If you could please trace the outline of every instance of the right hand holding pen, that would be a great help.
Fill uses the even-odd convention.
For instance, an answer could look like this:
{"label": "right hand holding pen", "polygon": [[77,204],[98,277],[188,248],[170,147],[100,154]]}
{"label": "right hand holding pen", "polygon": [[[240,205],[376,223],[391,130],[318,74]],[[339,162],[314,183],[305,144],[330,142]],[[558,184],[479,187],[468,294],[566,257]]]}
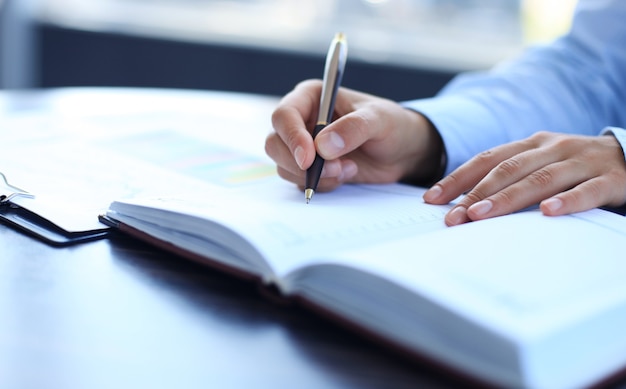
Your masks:
{"label": "right hand holding pen", "polygon": [[303,190],[306,169],[311,165],[317,152],[326,160],[317,191],[330,191],[347,182],[372,183],[391,183],[405,178],[414,181],[427,180],[438,170],[442,149],[441,141],[436,131],[424,117],[389,100],[341,87],[336,98],[333,122],[318,134],[314,142],[310,132],[315,126],[322,84],[318,79],[301,82],[282,99],[272,116],[274,131],[266,138],[265,151],[276,162],[278,174],[283,178],[296,184]]}

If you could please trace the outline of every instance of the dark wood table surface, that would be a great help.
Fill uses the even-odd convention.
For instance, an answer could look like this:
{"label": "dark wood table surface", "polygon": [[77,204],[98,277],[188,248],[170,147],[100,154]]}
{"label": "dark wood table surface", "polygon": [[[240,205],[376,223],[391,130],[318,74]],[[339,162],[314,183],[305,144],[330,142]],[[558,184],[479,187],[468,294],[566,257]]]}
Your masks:
{"label": "dark wood table surface", "polygon": [[296,306],[279,305],[260,294],[255,285],[187,261],[123,236],[62,248],[51,247],[0,224],[0,313],[0,388],[195,388],[220,387],[376,388],[459,387],[458,379],[424,364],[404,358],[327,320]]}

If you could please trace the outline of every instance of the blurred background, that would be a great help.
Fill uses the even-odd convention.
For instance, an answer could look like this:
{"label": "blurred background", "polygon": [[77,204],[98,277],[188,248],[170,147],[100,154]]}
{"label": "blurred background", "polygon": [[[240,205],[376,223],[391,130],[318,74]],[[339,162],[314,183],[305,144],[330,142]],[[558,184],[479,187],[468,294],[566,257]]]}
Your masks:
{"label": "blurred background", "polygon": [[321,77],[327,48],[334,34],[340,31],[348,35],[349,57],[344,80],[346,86],[398,100],[428,96],[437,92],[452,76],[461,71],[485,69],[500,61],[515,55],[526,45],[547,42],[564,33],[569,27],[576,0],[226,0],[0,0],[0,87],[5,89],[66,86],[121,86],[211,89],[283,95],[302,79]]}

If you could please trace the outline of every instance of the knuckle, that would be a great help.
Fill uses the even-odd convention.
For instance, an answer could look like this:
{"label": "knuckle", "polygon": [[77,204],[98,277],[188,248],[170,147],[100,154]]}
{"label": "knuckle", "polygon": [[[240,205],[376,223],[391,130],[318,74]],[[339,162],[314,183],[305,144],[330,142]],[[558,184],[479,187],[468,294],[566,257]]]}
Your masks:
{"label": "knuckle", "polygon": [[483,164],[490,164],[494,158],[494,154],[492,150],[486,150],[477,154],[473,159],[478,163],[482,165]]}
{"label": "knuckle", "polygon": [[542,168],[532,173],[527,177],[530,183],[536,186],[544,186],[549,184],[553,182],[554,178],[553,174],[550,170],[546,168]]}
{"label": "knuckle", "polygon": [[349,134],[348,136],[343,136],[344,140],[351,143],[355,142],[360,143],[367,139],[370,127],[372,125],[371,120],[367,115],[359,111],[355,111],[348,115],[342,118],[342,120],[334,123],[334,130],[342,135]]}
{"label": "knuckle", "polygon": [[278,175],[278,176],[287,181],[289,181],[298,184],[302,184],[304,183],[304,179],[297,180],[293,174],[287,170],[280,167],[277,167],[276,171]]}
{"label": "knuckle", "polygon": [[570,209],[579,210],[587,209],[596,206],[605,205],[609,205],[606,196],[607,194],[603,187],[601,180],[589,180],[565,192],[560,195],[561,199]]}
{"label": "knuckle", "polygon": [[[595,199],[598,203],[597,205],[601,205],[605,204],[610,205],[620,205],[619,194],[616,196],[612,196],[617,193],[611,190],[614,186],[614,184],[610,179],[602,178],[587,181],[585,187],[586,194],[585,198]],[[575,201],[582,201],[579,197],[584,197],[582,191],[572,190],[573,194],[579,194],[579,196],[574,198]]]}
{"label": "knuckle", "polygon": [[296,131],[289,131],[286,135],[284,140],[289,149],[293,151],[300,143],[299,138],[300,134]]}
{"label": "knuckle", "polygon": [[517,197],[510,191],[505,189],[499,192],[493,196],[493,201],[497,204],[503,209],[511,209],[515,206]]}
{"label": "knuckle", "polygon": [[350,115],[350,119],[347,124],[349,125],[351,131],[362,131],[370,126],[370,120],[363,112],[359,111],[355,111]]}
{"label": "knuckle", "polygon": [[283,105],[278,105],[274,110],[274,112],[272,112],[272,122],[276,121],[276,119],[278,119],[285,114],[285,106]]}
{"label": "knuckle", "polygon": [[456,188],[460,187],[461,183],[461,179],[458,172],[457,171],[453,171],[445,177],[439,182],[439,185],[444,188],[444,191],[449,189],[450,188]]}
{"label": "knuckle", "polygon": [[302,130],[293,125],[288,127],[284,126],[282,129],[286,131],[276,132],[272,132],[266,136],[264,147],[266,154],[275,159],[278,157],[283,150],[285,146],[290,150],[294,150],[301,142],[302,136]]}
{"label": "knuckle", "polygon": [[[577,149],[580,143],[580,141],[578,138],[561,136],[555,139],[552,146],[553,147],[560,150],[572,150]],[[585,151],[585,149],[582,150]]]}
{"label": "knuckle", "polygon": [[285,149],[279,137],[275,134],[270,134],[266,139],[264,147],[265,152],[267,156],[269,156],[272,160],[278,164],[280,164],[283,157],[284,151]]}
{"label": "knuckle", "polygon": [[276,129],[280,128],[282,123],[284,123],[286,119],[292,116],[298,116],[298,112],[292,106],[285,104],[280,104],[273,110],[271,118],[272,122],[272,126]]}
{"label": "knuckle", "polygon": [[[593,180],[588,182],[586,189],[590,195],[591,198],[597,199],[601,199],[605,193],[601,180]],[[575,194],[579,191],[574,191]]]}
{"label": "knuckle", "polygon": [[501,162],[496,168],[494,172],[495,173],[500,176],[510,177],[518,175],[521,169],[522,169],[522,165],[518,158],[513,157]]}
{"label": "knuckle", "polygon": [[321,88],[322,82],[321,80],[317,79],[308,79],[298,82],[294,88],[295,90],[299,89],[320,88]]}
{"label": "knuckle", "polygon": [[468,192],[461,202],[463,204],[468,206],[484,199],[487,197],[487,194],[478,189],[475,188]]}
{"label": "knuckle", "polygon": [[275,133],[270,133],[266,138],[264,146],[265,153],[271,157],[272,157],[274,153],[276,140],[277,136]]}
{"label": "knuckle", "polygon": [[[584,192],[578,188],[574,188],[560,194],[559,197],[567,209],[576,210],[581,209],[585,201],[585,196]],[[591,197],[596,198],[595,195]],[[586,189],[590,189],[589,187]],[[590,192],[586,192],[589,194]]]}
{"label": "knuckle", "polygon": [[526,140],[528,143],[529,148],[544,148],[554,153],[557,153],[561,151],[566,151],[575,146],[578,141],[579,140],[571,136],[567,136],[563,134],[546,131],[538,131]]}
{"label": "knuckle", "polygon": [[538,131],[531,135],[529,139],[536,141],[542,142],[552,137],[553,135],[554,134],[547,131]]}
{"label": "knuckle", "polygon": [[271,121],[274,126],[275,126],[275,123],[280,120],[280,119],[284,114],[284,107],[279,105],[274,110],[271,115]]}
{"label": "knuckle", "polygon": [[280,105],[272,112],[271,119],[272,124],[275,129],[279,127],[280,127],[280,123],[284,122],[284,118],[291,114],[291,109],[290,107],[284,105]]}

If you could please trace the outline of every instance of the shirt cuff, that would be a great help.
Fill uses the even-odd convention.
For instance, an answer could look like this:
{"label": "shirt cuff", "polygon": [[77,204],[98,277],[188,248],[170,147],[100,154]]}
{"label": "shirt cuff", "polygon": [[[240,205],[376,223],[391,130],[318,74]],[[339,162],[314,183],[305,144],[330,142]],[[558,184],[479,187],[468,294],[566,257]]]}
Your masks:
{"label": "shirt cuff", "polygon": [[624,154],[626,161],[626,129],[621,128],[617,127],[606,127],[601,131],[600,135],[613,135],[621,146],[623,154]]}

